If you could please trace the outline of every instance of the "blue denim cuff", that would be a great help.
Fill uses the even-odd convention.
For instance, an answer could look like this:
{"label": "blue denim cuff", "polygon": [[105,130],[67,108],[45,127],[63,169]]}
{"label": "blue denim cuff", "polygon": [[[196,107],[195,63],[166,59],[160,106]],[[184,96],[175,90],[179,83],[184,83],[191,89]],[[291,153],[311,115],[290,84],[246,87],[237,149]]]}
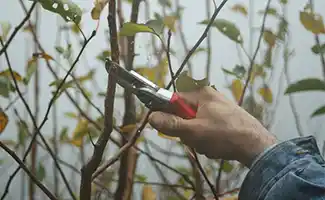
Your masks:
{"label": "blue denim cuff", "polygon": [[292,163],[302,158],[310,157],[318,163],[323,164],[324,161],[320,154],[315,138],[312,136],[297,138],[282,142],[279,143],[266,150],[255,159],[251,166],[250,170],[246,176],[243,183],[239,194],[239,198],[244,200],[249,199],[257,199],[262,198],[275,183],[279,179],[291,170],[300,166]]}

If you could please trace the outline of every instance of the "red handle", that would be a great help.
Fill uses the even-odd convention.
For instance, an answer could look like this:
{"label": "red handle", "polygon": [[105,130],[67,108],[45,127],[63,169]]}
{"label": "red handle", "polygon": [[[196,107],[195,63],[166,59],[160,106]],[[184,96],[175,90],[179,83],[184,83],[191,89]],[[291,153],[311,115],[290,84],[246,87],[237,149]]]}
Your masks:
{"label": "red handle", "polygon": [[191,119],[196,117],[197,107],[195,109],[184,101],[177,93],[174,93],[171,98],[170,101],[173,111],[174,114],[185,119]]}

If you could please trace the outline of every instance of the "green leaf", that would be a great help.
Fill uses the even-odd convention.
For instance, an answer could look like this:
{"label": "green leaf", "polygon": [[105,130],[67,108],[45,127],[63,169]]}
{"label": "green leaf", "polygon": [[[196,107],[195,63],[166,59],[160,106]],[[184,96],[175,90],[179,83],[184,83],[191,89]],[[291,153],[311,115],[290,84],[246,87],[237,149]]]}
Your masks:
{"label": "green leaf", "polygon": [[175,82],[177,91],[182,92],[189,92],[195,90],[196,90],[205,86],[209,86],[210,84],[208,79],[206,78],[200,80],[196,80],[189,76],[187,71],[183,71],[179,76]]}
{"label": "green leaf", "polygon": [[154,30],[146,25],[144,24],[140,24],[129,22],[125,23],[124,23],[120,31],[119,35],[122,36],[133,36],[137,33],[154,33]]}
{"label": "green leaf", "polygon": [[68,136],[68,127],[64,126],[66,127],[63,127],[60,133],[60,140],[61,142],[65,142],[69,139]]}
{"label": "green leaf", "polygon": [[15,91],[15,87],[12,84],[8,77],[0,76],[0,95],[6,98],[8,98],[10,93],[10,92],[14,92]]}
{"label": "green leaf", "polygon": [[186,175],[191,176],[192,176],[192,174],[191,169],[187,168],[186,168],[183,166],[178,166],[176,167],[177,171],[178,171]]}
{"label": "green leaf", "polygon": [[37,177],[39,181],[43,181],[46,175],[46,172],[44,167],[42,163],[39,163],[36,176]]}
{"label": "green leaf", "polygon": [[285,94],[289,94],[293,93],[309,91],[325,91],[325,82],[319,79],[313,78],[308,78],[296,82],[292,84],[286,89]]}
{"label": "green leaf", "polygon": [[249,113],[261,122],[262,122],[263,118],[263,105],[257,103],[252,95],[251,95],[247,97],[246,97],[243,102],[242,107]]}
{"label": "green leaf", "polygon": [[278,29],[277,38],[280,40],[284,41],[285,39],[285,37],[288,31],[288,23],[285,18],[282,17],[280,23],[278,25]]}
{"label": "green leaf", "polygon": [[323,106],[322,106],[314,111],[311,116],[312,118],[317,116],[324,115],[325,113],[325,105]]}
{"label": "green leaf", "polygon": [[22,145],[25,143],[26,139],[28,136],[28,126],[26,122],[22,120],[21,121],[17,121],[16,123],[18,127],[18,142],[21,146]]}
{"label": "green leaf", "polygon": [[35,72],[37,68],[36,61],[36,60],[37,59],[33,58],[29,60],[26,68],[26,75],[23,80],[24,84],[27,85],[28,85],[29,82],[32,76]]}
{"label": "green leaf", "polygon": [[100,54],[96,56],[97,59],[101,61],[105,62],[105,59],[111,55],[111,51],[107,50],[103,50]]}
{"label": "green leaf", "polygon": [[151,20],[147,21],[145,25],[152,29],[155,33],[159,35],[160,34],[162,33],[164,28],[165,24],[163,20],[164,19],[159,19],[161,18],[155,20]]}
{"label": "green leaf", "polygon": [[146,182],[147,178],[145,175],[137,174],[136,173],[135,178],[136,180],[142,182]]}
{"label": "green leaf", "polygon": [[225,160],[222,166],[222,170],[227,173],[230,173],[233,169],[234,168],[232,164],[228,161]]}
{"label": "green leaf", "polygon": [[77,114],[76,114],[72,112],[66,112],[64,115],[67,117],[75,119],[77,118]]}
{"label": "green leaf", "polygon": [[3,41],[6,41],[8,34],[9,33],[12,26],[11,25],[9,22],[1,22],[1,35],[0,35]]}
{"label": "green leaf", "polygon": [[[212,24],[213,27],[215,27],[222,33],[230,39],[235,42],[241,44],[243,43],[243,40],[240,31],[235,24],[227,20],[223,19],[216,19]],[[200,22],[198,23],[206,25],[209,24],[210,20],[204,20]]]}
{"label": "green leaf", "polygon": [[272,50],[273,50],[272,46],[268,46],[268,47],[265,53],[264,57],[264,61],[263,65],[266,67],[271,68],[272,66],[272,52],[273,54]]}
{"label": "green leaf", "polygon": [[262,15],[266,14],[265,13],[265,11],[267,15],[271,15],[277,17],[278,15],[278,13],[276,9],[271,7],[266,10],[260,10],[258,13]]}
{"label": "green leaf", "polygon": [[265,29],[263,34],[263,38],[266,43],[270,46],[273,47],[275,45],[276,41],[276,37],[278,37],[272,32],[273,31],[269,29]]}
{"label": "green leaf", "polygon": [[288,0],[280,0],[280,3],[286,5],[288,2]]}
{"label": "green leaf", "polygon": [[[92,70],[91,70],[85,75],[78,77],[75,78],[75,79],[65,82],[60,89],[62,91],[66,90],[65,89],[73,87],[75,83],[75,81],[79,81],[77,82],[82,83],[88,80],[91,80],[93,78],[95,71],[93,68]],[[64,79],[58,79],[60,80],[56,80],[50,83],[49,86],[58,86],[56,87],[60,86],[60,85],[63,80]]]}
{"label": "green leaf", "polygon": [[205,48],[198,48],[193,52],[192,56],[195,56],[193,55],[200,53],[201,52],[205,52],[209,49]]}
{"label": "green leaf", "polygon": [[236,65],[233,69],[232,71],[228,70],[229,69],[222,68],[222,71],[226,74],[234,76],[237,78],[241,78],[246,74],[246,70],[244,66],[240,65]]}
{"label": "green leaf", "polygon": [[65,59],[69,59],[71,57],[72,53],[72,46],[69,42],[67,45],[67,49],[64,51],[63,56]]}
{"label": "green leaf", "polygon": [[81,8],[70,0],[30,0],[33,1],[37,1],[41,4],[43,8],[47,10],[58,14],[67,22],[73,21],[74,22],[77,24],[79,24],[81,20],[82,16],[82,12]]}
{"label": "green leaf", "polygon": [[173,7],[172,6],[171,1],[169,0],[158,0],[159,4],[163,6],[165,6],[169,8]]}
{"label": "green leaf", "polygon": [[317,44],[312,47],[311,49],[314,54],[324,54],[325,52],[325,42],[324,44],[320,45]]}
{"label": "green leaf", "polygon": [[242,77],[246,74],[246,70],[244,66],[240,65],[236,65],[233,70],[234,73],[238,75],[236,76]]}
{"label": "green leaf", "polygon": [[63,54],[64,52],[65,51],[63,47],[59,46],[55,46],[56,51],[60,54]]}
{"label": "green leaf", "polygon": [[231,9],[232,11],[240,13],[244,15],[245,16],[249,15],[248,14],[248,12],[246,6],[241,4],[237,4],[233,5]]}

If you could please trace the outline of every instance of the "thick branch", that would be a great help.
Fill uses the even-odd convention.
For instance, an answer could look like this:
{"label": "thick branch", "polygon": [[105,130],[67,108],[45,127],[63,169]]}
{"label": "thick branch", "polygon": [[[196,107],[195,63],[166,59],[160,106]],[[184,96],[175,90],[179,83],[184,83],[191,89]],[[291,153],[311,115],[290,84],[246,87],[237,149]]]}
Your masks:
{"label": "thick branch", "polygon": [[[99,137],[95,146],[93,154],[91,158],[86,165],[82,167],[81,171],[80,200],[90,200],[91,198],[92,175],[98,167],[102,159],[103,153],[105,149],[107,143],[113,130],[113,116],[115,95],[116,85],[116,77],[112,74],[117,71],[115,66],[111,66],[110,69],[114,72],[109,74],[104,105],[105,105],[104,120],[104,131]],[[109,0],[109,7],[108,22],[110,33],[110,40],[112,52],[112,60],[115,62],[119,62],[119,49],[117,41],[117,32],[115,15],[117,14],[115,10],[116,4],[115,0]]]}
{"label": "thick branch", "polygon": [[[133,184],[132,184],[134,177],[134,173],[136,168],[137,158],[137,152],[132,148],[128,148],[128,150],[121,154],[120,163],[120,167],[118,172],[119,176],[119,179],[115,194],[115,200],[127,200],[131,199]],[[125,111],[123,121],[123,126],[137,123],[136,122],[136,108],[134,94],[126,88],[124,92],[124,99]],[[127,45],[125,51],[127,51],[126,60],[126,70],[133,70],[133,64],[135,53],[134,49],[135,43],[135,36],[127,37]],[[136,23],[138,18],[139,7],[141,0],[134,0],[132,4],[131,14],[130,19],[131,22]],[[129,142],[123,138],[122,142],[123,146]],[[135,135],[124,134],[129,138]],[[115,20],[115,13],[114,18]]]}

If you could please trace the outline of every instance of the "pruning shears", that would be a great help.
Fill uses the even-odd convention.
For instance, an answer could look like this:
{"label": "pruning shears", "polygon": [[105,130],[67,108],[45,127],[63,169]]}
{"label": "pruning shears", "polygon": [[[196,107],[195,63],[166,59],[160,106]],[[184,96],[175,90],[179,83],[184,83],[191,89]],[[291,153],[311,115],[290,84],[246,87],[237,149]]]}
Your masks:
{"label": "pruning shears", "polygon": [[[145,106],[153,111],[160,111],[170,113],[186,119],[196,118],[197,107],[188,104],[176,93],[168,90],[164,88],[161,88],[146,78],[142,76],[133,70],[127,70],[119,65],[119,64],[112,61],[108,58],[106,58],[105,67],[107,72],[110,73],[116,77],[116,80],[119,85],[126,89],[129,89],[141,102],[145,104]],[[111,70],[113,66],[117,70]]]}

